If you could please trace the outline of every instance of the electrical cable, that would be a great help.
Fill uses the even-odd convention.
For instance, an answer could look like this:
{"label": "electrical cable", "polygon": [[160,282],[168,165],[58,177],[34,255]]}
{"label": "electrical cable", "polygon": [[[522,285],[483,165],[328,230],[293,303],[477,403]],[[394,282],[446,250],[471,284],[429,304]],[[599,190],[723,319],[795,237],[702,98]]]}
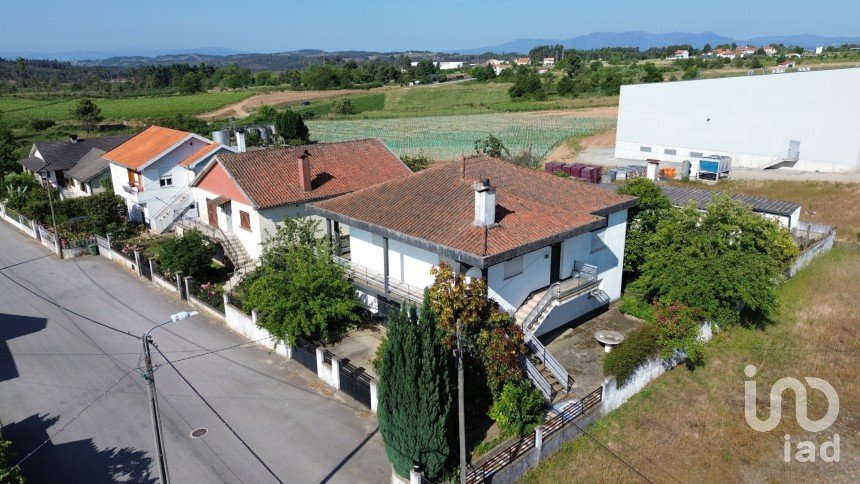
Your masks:
{"label": "electrical cable", "polygon": [[157,346],[153,345],[158,352],[165,361],[213,413],[231,432],[268,472],[278,483],[284,483],[262,459],[229,424],[206,399],[174,365]]}

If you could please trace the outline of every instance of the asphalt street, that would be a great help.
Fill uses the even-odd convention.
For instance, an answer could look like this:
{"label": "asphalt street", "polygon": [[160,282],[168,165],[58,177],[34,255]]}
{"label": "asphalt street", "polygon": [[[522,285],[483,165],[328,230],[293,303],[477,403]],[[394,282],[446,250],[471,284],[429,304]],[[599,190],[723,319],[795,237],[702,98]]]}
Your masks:
{"label": "asphalt street", "polygon": [[[104,258],[88,256],[61,261],[40,245],[0,220],[0,421],[4,437],[11,439],[18,459],[26,457],[21,466],[29,482],[157,482],[158,476],[145,382],[141,377],[141,335],[176,312],[191,310],[183,302]],[[201,315],[157,329],[152,336],[163,356],[153,349],[156,377],[170,478],[175,482],[382,482],[390,480],[390,470],[374,416],[342,394],[333,392],[301,366],[255,346],[218,322]],[[190,432],[201,427],[208,431],[202,438],[192,438]]]}

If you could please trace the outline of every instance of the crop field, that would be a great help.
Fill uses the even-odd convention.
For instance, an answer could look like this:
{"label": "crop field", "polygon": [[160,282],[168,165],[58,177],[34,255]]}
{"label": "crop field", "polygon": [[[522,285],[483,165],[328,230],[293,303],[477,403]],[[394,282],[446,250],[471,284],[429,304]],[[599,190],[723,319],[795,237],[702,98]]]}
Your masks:
{"label": "crop field", "polygon": [[474,141],[490,134],[497,136],[513,155],[530,148],[536,156],[543,158],[561,141],[572,136],[583,136],[610,129],[616,124],[613,119],[583,117],[567,113],[497,113],[487,114],[378,119],[330,120],[312,120],[307,123],[313,138],[322,141],[338,141],[367,138],[379,138],[398,155],[411,154],[423,154],[435,160],[448,160],[474,153]]}
{"label": "crop field", "polygon": [[[240,92],[224,92],[187,95],[171,95],[112,99],[114,98],[92,99],[101,109],[103,117],[107,120],[142,119],[163,115],[186,114],[196,114],[212,110],[227,104],[234,103],[254,94],[249,90]],[[25,99],[16,97],[0,96],[0,111],[4,120],[14,126],[20,126],[34,119],[50,119],[56,121],[71,119],[70,111],[77,102],[77,99]]]}

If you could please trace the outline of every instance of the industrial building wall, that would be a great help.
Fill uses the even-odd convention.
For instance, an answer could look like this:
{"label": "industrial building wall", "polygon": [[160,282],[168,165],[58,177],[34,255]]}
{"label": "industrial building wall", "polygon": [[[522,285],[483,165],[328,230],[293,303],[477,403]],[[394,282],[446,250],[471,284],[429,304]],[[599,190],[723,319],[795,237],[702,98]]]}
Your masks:
{"label": "industrial building wall", "polygon": [[615,154],[618,158],[643,159],[651,158],[676,162],[714,154],[732,156],[732,166],[756,168],[787,155],[790,141],[800,141],[798,162],[781,166],[810,171],[844,172],[860,169],[860,68],[843,69],[621,86]]}

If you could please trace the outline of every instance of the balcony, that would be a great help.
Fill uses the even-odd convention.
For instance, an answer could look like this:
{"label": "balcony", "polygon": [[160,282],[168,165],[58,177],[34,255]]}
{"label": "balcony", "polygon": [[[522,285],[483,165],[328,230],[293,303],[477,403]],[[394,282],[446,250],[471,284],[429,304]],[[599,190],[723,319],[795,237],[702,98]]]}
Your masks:
{"label": "balcony", "polygon": [[374,291],[383,296],[405,303],[419,305],[423,302],[423,297],[424,289],[413,286],[407,283],[389,278],[386,279],[385,275],[353,263],[349,260],[340,256],[334,255],[333,257],[336,262],[343,267],[347,278],[350,282]]}

